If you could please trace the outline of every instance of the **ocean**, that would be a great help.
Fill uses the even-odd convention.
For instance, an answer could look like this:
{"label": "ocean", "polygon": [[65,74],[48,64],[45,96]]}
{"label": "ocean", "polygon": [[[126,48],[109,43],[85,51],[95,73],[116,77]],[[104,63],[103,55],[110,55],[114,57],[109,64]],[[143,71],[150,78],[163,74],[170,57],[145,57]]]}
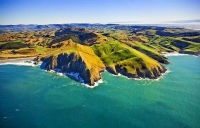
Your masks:
{"label": "ocean", "polygon": [[143,80],[133,79],[128,79],[122,76],[115,76],[107,72],[102,73],[103,83],[100,83],[96,88],[90,88],[67,77],[53,73],[47,72],[38,66],[31,66],[20,64],[0,64],[0,127],[5,128],[80,128],[131,128],[129,127],[138,128],[200,128],[200,57],[186,55],[182,56],[170,56],[168,57],[171,64],[165,65],[169,72],[164,75],[158,80],[151,80],[147,79]]}

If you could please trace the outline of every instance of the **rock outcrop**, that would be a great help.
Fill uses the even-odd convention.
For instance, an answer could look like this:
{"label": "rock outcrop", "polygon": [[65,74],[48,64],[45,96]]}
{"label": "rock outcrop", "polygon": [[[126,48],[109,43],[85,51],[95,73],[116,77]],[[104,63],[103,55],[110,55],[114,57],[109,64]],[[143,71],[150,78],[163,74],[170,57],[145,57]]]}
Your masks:
{"label": "rock outcrop", "polygon": [[101,79],[100,73],[105,70],[105,67],[101,60],[93,53],[88,54],[88,53],[83,52],[79,51],[75,52],[67,52],[67,51],[65,52],[50,56],[42,59],[43,61],[43,65],[42,63],[43,68],[47,69],[48,70],[58,70],[63,73],[70,74],[78,74],[75,79],[72,75],[74,79],[80,82],[80,80],[84,80],[81,82],[83,82],[92,86],[99,80]]}
{"label": "rock outcrop", "polygon": [[[159,78],[162,74],[166,72],[167,69],[163,66],[158,63],[154,65],[150,66],[146,65],[146,63],[143,59],[139,59],[133,60],[135,59],[129,59],[131,60],[126,60],[118,63],[107,66],[107,71],[111,73],[116,75],[120,73],[121,74],[130,78],[144,78],[155,79]],[[138,64],[134,64],[135,62],[133,61],[138,61]]]}

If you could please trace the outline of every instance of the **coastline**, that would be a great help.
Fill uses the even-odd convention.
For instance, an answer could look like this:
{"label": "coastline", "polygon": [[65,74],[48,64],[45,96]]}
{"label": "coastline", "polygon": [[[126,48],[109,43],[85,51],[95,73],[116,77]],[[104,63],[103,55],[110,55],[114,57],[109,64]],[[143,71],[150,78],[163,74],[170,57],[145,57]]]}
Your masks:
{"label": "coastline", "polygon": [[[46,71],[51,73],[51,72],[55,73],[60,76],[66,76],[70,78],[72,77],[72,79],[76,79],[74,80],[80,83],[86,87],[89,88],[94,88],[98,86],[99,84],[104,83],[103,78],[102,78],[95,82],[96,83],[92,86],[85,83],[84,82],[82,79],[78,78],[78,74],[71,72],[73,73],[63,73],[58,70],[60,69],[57,69],[53,70],[49,70],[51,71],[44,70]],[[19,58],[11,59],[0,60],[0,65],[8,64],[15,65],[31,66],[37,66],[33,63],[33,59],[36,57],[27,57],[23,58]],[[112,75],[115,76],[119,76],[124,77],[128,79],[137,80],[152,80],[148,78],[130,78],[126,76],[120,74],[120,73],[117,75]],[[166,72],[161,74],[162,75],[155,79],[151,79],[154,80],[158,80],[164,75],[168,73],[166,70]],[[24,63],[24,61],[32,61],[28,63]],[[106,69],[105,71],[107,71]]]}
{"label": "coastline", "polygon": [[174,56],[185,56],[190,55],[191,56],[200,57],[200,55],[196,54],[180,53],[180,52],[173,51],[175,52],[162,52],[161,55],[165,56],[163,57]]}
{"label": "coastline", "polygon": [[29,60],[33,61],[32,60],[36,57],[22,57],[24,58],[20,58],[6,59],[0,60],[0,63],[5,63],[18,61]]}
{"label": "coastline", "polygon": [[79,73],[71,72],[70,73],[64,72],[60,72],[60,69],[54,69],[56,70],[51,70],[49,71],[45,70],[45,71],[50,73],[54,73],[59,76],[67,76],[67,77],[72,79],[78,82],[88,88],[94,88],[98,86],[99,84],[103,83],[103,78],[101,77],[102,78],[97,81],[93,83],[96,83],[92,86],[84,82],[84,81],[80,76],[79,78]]}
{"label": "coastline", "polygon": [[[31,66],[36,66],[33,62],[34,58],[36,57],[22,57],[24,58],[20,58],[8,59],[0,60],[0,65],[8,64],[12,64],[14,63],[18,65]],[[94,88],[98,86],[99,84],[104,83],[103,79],[101,78],[100,80],[96,81],[94,85],[92,86],[89,85],[83,82],[85,81],[78,79],[78,74],[71,72],[73,73],[62,73],[58,70],[57,69],[55,70],[51,70],[48,72],[53,72],[60,76],[65,76],[63,75],[68,76],[70,79],[71,77],[74,78],[75,80],[83,85],[84,85],[88,88]],[[157,78],[156,79],[144,78],[130,78],[126,76],[120,74],[120,73],[117,75],[112,74],[114,75],[113,76],[119,77],[123,77],[127,79],[136,80],[149,80],[158,81],[162,78],[164,78],[162,77],[170,72],[168,68],[164,73],[160,73],[162,74]],[[171,56],[186,56],[191,54],[183,54],[178,52],[174,52],[168,53],[164,52],[166,53],[162,53],[162,55],[166,57]],[[32,61],[31,63],[24,64],[23,60],[24,61]],[[192,55],[190,56],[194,56],[196,55]],[[72,76],[70,77],[69,76]]]}

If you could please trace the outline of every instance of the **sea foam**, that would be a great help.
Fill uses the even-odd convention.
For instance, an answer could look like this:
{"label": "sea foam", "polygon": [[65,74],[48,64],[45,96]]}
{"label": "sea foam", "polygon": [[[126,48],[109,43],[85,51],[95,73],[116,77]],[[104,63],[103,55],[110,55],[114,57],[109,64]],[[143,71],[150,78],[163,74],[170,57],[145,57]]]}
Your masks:
{"label": "sea foam", "polygon": [[93,86],[87,85],[89,84],[82,83],[85,87],[90,88],[91,88],[91,89],[96,87],[100,85],[99,84],[103,83],[103,79],[101,79],[99,80],[93,83],[95,84]]}
{"label": "sea foam", "polygon": [[148,80],[155,81],[159,81],[162,77],[163,79],[163,76],[169,73],[170,72],[171,72],[168,68],[167,71],[165,73],[161,73],[161,74],[162,75],[155,79],[145,78],[138,77],[140,78],[130,78],[126,76],[119,73],[117,74],[119,75],[114,75],[112,76],[118,77],[122,77],[127,79],[136,80],[146,80],[150,81]]}
{"label": "sea foam", "polygon": [[79,73],[77,72],[62,72],[62,70],[57,68],[56,69],[47,71],[48,70],[44,70],[50,73],[55,73],[60,76],[67,76],[72,78],[79,82],[83,85],[87,87],[88,88],[92,88],[96,87],[100,84],[103,83],[103,79],[102,78],[99,80],[93,83],[95,84],[92,86],[91,86],[88,84],[84,83],[84,82],[83,78],[81,78]]}
{"label": "sea foam", "polygon": [[190,54],[184,54],[176,52],[171,52],[167,53],[169,52],[165,52],[160,55],[162,55],[166,57],[171,56],[188,56]]}
{"label": "sea foam", "polygon": [[0,65],[11,65],[24,66],[32,66],[32,67],[40,65],[41,63],[36,64],[38,65],[33,64],[36,63],[34,61],[26,60],[14,60],[16,61],[4,62],[0,63]]}

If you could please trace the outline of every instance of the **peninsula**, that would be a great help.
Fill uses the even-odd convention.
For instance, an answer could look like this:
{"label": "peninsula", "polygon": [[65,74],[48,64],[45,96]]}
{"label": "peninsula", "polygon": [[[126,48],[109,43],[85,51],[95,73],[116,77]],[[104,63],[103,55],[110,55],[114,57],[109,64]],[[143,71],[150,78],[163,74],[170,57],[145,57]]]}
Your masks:
{"label": "peninsula", "polygon": [[37,63],[42,60],[41,68],[48,71],[52,70],[63,73],[80,82],[82,82],[93,86],[101,77],[100,73],[106,70],[115,75],[121,74],[130,78],[143,78],[156,79],[166,72],[166,68],[162,65],[170,63],[166,57],[161,54],[164,52],[177,52],[185,54],[190,54],[198,56],[200,55],[200,31],[181,28],[177,28],[150,26],[131,26],[115,24],[105,24],[107,25],[99,24],[51,24],[49,25],[0,25],[0,58],[1,60],[17,58],[31,57],[35,57],[34,61]]}

